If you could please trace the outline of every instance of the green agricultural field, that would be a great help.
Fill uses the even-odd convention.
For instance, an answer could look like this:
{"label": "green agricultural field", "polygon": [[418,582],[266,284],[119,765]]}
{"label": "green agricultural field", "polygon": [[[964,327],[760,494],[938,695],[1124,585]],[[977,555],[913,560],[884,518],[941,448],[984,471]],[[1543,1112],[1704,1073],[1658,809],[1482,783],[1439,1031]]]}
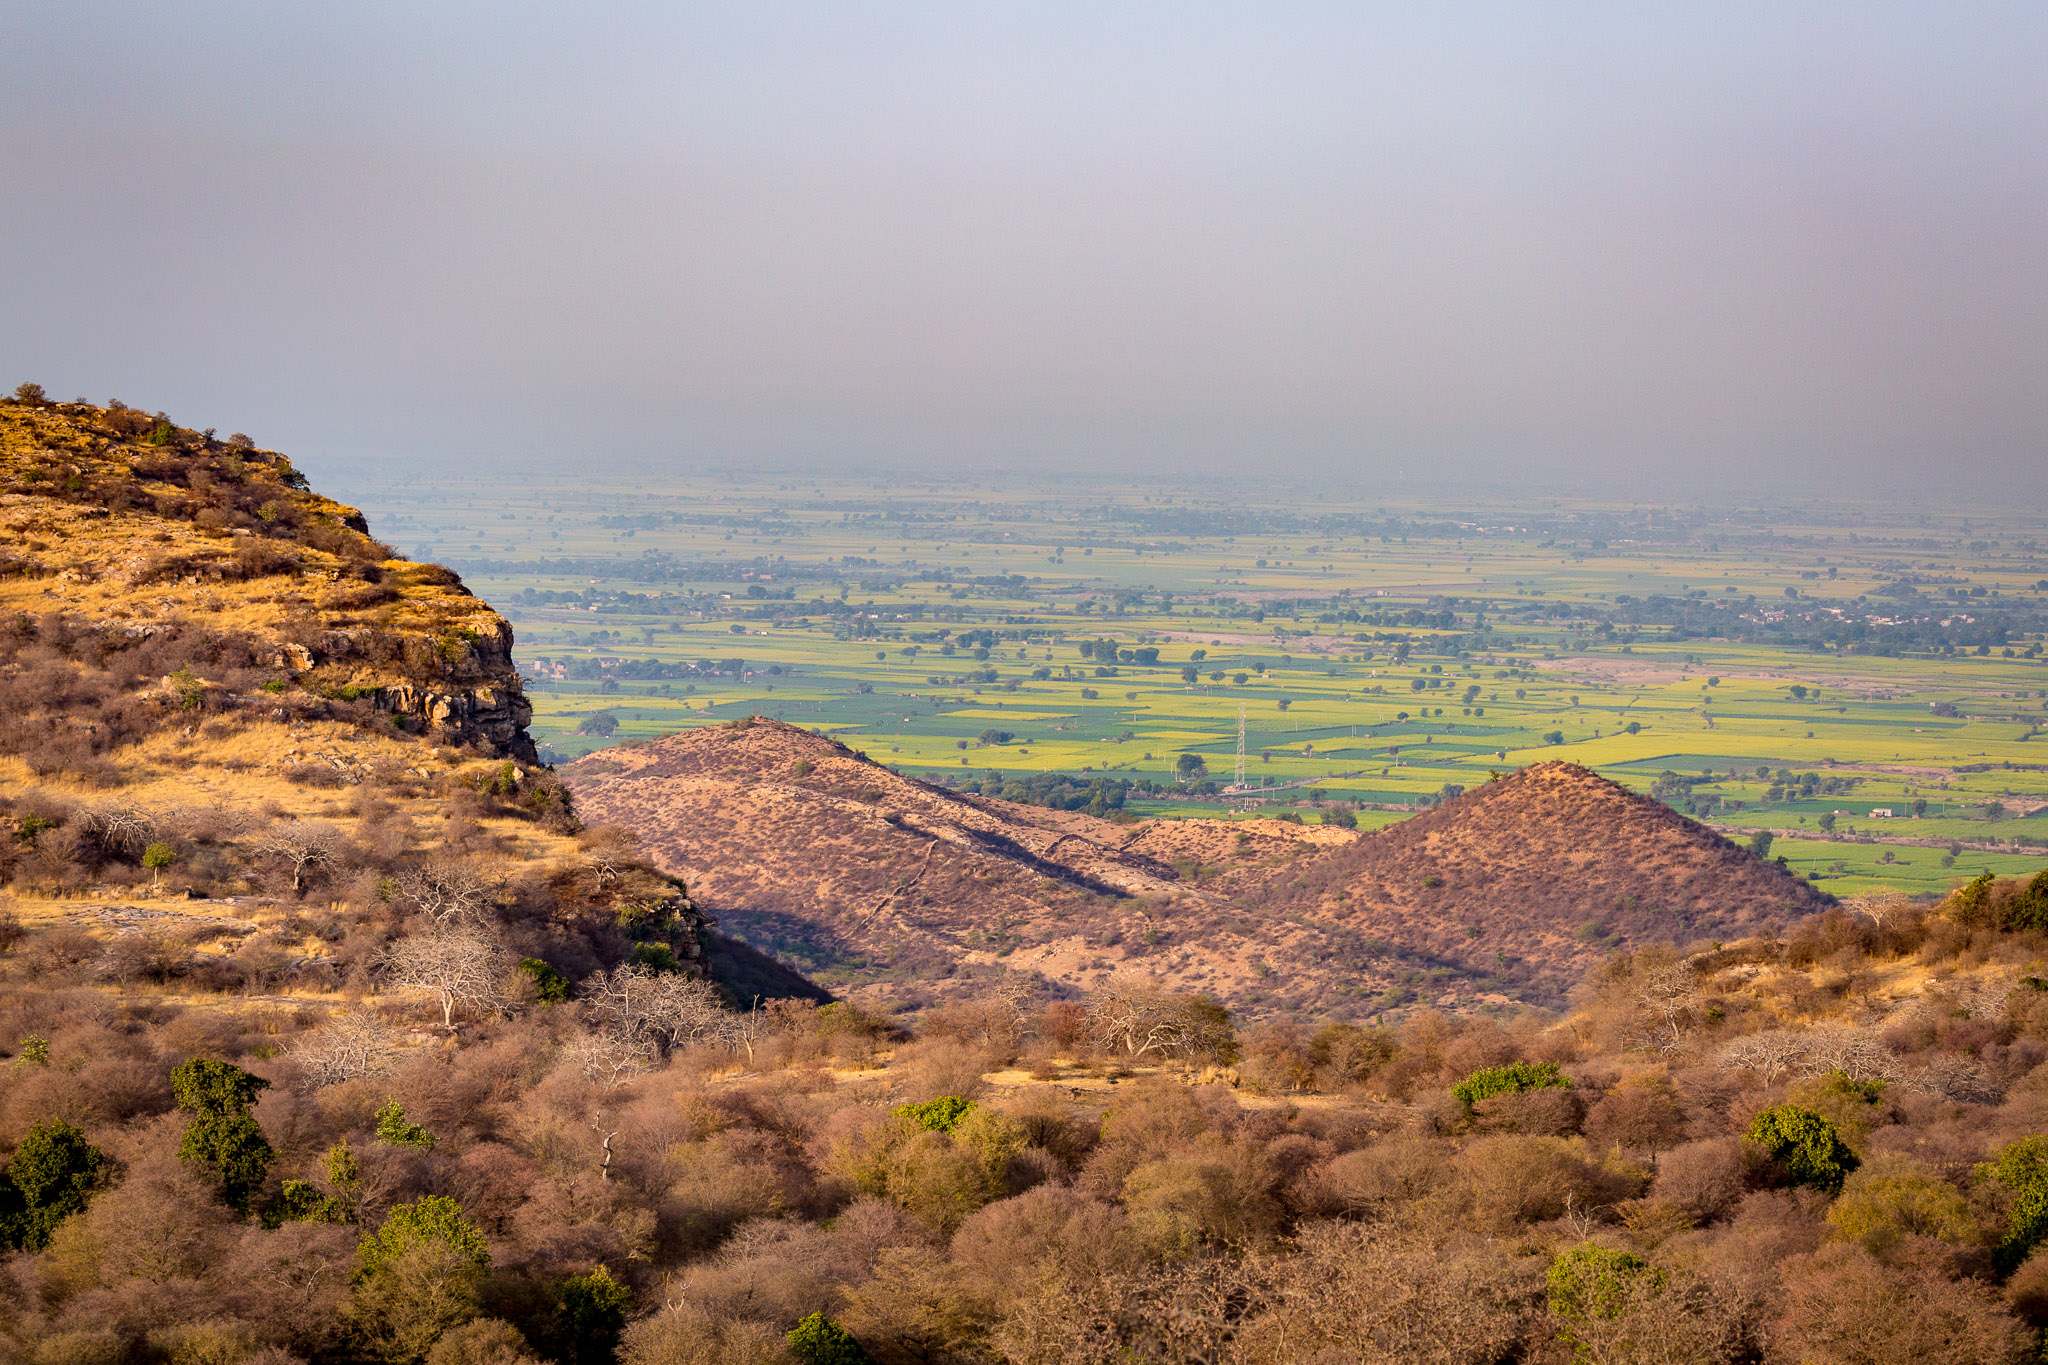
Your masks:
{"label": "green agricultural field", "polygon": [[[1501,770],[1548,758],[1572,759],[1746,838],[1768,829],[1792,866],[1842,893],[1883,885],[1932,892],[1987,866],[2004,874],[2048,866],[2048,527],[2009,510],[1884,516],[1868,508],[1724,510],[1555,503],[1458,507],[1231,496],[1196,488],[1013,489],[718,479],[694,487],[598,488],[564,476],[506,484],[397,478],[369,463],[342,476],[381,534],[412,554],[443,559],[515,622],[539,740],[551,759],[757,712],[826,732],[908,773],[994,790],[1046,774],[1122,780],[1131,809],[1165,815],[1358,809],[1361,826],[1384,824]],[[1242,724],[1246,780],[1235,782]]]}

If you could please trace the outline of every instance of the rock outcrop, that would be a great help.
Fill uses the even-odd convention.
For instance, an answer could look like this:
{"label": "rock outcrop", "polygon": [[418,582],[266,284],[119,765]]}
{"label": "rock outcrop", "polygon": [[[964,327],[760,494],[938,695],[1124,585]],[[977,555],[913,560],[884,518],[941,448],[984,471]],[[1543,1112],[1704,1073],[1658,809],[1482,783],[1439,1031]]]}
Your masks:
{"label": "rock outcrop", "polygon": [[367,702],[416,735],[529,764],[538,756],[526,729],[532,715],[512,660],[512,627],[442,566],[410,562],[373,539],[360,511],[312,492],[286,457],[238,438],[226,443],[125,407],[13,400],[0,405],[0,608],[38,619],[54,613],[83,629],[133,641],[203,632],[223,643],[216,656],[259,659],[285,676],[278,681],[317,700]]}

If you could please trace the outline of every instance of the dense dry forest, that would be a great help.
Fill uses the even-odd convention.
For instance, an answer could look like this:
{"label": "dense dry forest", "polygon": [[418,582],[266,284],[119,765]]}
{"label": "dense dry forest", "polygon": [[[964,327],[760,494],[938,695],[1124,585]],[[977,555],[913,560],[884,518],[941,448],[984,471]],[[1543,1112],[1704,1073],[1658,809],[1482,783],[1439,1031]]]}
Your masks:
{"label": "dense dry forest", "polygon": [[[6,1354],[35,1364],[425,1361],[432,1365],[831,1361],[1554,1361],[2015,1362],[2038,1357],[2048,1310],[2048,981],[2048,883],[1973,883],[1936,907],[1872,900],[1805,921],[1786,938],[1619,955],[1589,975],[1568,1014],[1494,1020],[1420,1012],[1393,1028],[1267,1026],[1238,1032],[1216,1005],[1127,978],[1081,1002],[999,993],[926,1013],[914,1036],[847,1005],[792,1000],[734,1013],[696,978],[627,962],[576,987],[539,968],[438,1000],[373,987],[425,912],[405,899],[329,927],[309,908],[293,931],[342,932],[333,968],[350,1003],[339,1012],[265,996],[257,944],[222,962],[168,938],[9,930],[0,1029],[13,1054],[0,1078],[7,1264],[0,1300]],[[13,840],[45,818],[16,809]]]}

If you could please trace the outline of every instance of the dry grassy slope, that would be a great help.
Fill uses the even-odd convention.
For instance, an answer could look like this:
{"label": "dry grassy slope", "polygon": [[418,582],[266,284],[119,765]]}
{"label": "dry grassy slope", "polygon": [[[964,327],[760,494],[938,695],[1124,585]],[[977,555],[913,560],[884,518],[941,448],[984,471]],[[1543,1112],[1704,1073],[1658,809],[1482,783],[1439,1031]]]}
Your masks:
{"label": "dry grassy slope", "polygon": [[1421,971],[1423,997],[1457,1005],[1514,998],[1554,1001],[1611,943],[1733,937],[1820,906],[1818,893],[1671,811],[1570,765],[1543,764],[1374,836],[1273,821],[1162,821],[1132,825],[962,795],[897,775],[830,740],[782,723],[758,720],[595,754],[566,769],[586,818],[632,829],[667,869],[688,878],[699,901],[745,937],[893,1004],[945,998],[1001,965],[1082,989],[1128,966],[1213,992],[1246,1013],[1288,1009],[1364,1015],[1388,988]]}
{"label": "dry grassy slope", "polygon": [[254,448],[233,448],[126,410],[0,401],[0,612],[9,617],[63,613],[132,638],[172,629],[210,630],[258,641],[281,675],[313,693],[372,696],[382,709],[416,718],[451,739],[531,762],[536,756],[523,728],[531,715],[511,662],[512,629],[444,567],[407,562],[370,538],[360,512],[306,490],[285,456]]}
{"label": "dry grassy slope", "polygon": [[[132,409],[0,400],[0,624],[0,793],[80,810],[118,806],[188,825],[179,812],[211,811],[207,824],[258,831],[295,820],[360,838],[364,792],[414,821],[405,842],[417,859],[454,858],[442,836],[469,822],[469,794],[487,784],[522,812],[519,818],[479,818],[494,868],[511,876],[533,867],[572,872],[589,861],[550,803],[549,776],[502,762],[535,759],[506,622],[441,566],[408,562],[371,538],[360,512],[309,491],[285,457],[238,441],[230,445]],[[106,937],[154,927],[218,931],[222,950],[285,922],[290,909],[214,860],[202,901],[114,881],[83,887],[0,875],[0,907],[38,932],[70,924]],[[700,934],[701,961],[737,997],[824,994],[795,973],[733,940]],[[648,872],[628,869],[587,909],[672,894]],[[325,949],[318,941],[287,946],[288,955],[317,959]],[[164,878],[167,893],[191,882],[181,861]],[[228,835],[212,853],[235,853],[238,838]]]}

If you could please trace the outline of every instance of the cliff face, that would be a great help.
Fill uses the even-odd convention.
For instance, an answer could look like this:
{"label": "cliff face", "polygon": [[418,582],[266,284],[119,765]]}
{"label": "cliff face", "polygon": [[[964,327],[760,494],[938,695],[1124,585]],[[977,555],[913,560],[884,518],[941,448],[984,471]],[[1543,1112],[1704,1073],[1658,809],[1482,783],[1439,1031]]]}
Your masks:
{"label": "cliff face", "polygon": [[531,714],[511,659],[512,628],[441,566],[412,563],[370,537],[362,513],[312,492],[287,458],[236,437],[225,442],[126,407],[0,401],[0,610],[24,620],[51,619],[116,640],[207,637],[207,650],[242,667],[275,670],[255,685],[274,697],[368,705],[404,731],[496,757],[533,764],[538,757],[526,730]]}
{"label": "cliff face", "polygon": [[[537,751],[526,729],[533,715],[511,657],[514,639],[510,624],[492,614],[458,634],[433,641],[435,652],[420,650],[421,640],[391,639],[375,629],[336,629],[281,643],[275,657],[279,667],[301,677],[346,676],[343,687],[373,685],[367,697],[377,709],[447,743],[529,763],[538,762]],[[418,670],[420,677],[372,684],[368,681],[393,664]]]}

